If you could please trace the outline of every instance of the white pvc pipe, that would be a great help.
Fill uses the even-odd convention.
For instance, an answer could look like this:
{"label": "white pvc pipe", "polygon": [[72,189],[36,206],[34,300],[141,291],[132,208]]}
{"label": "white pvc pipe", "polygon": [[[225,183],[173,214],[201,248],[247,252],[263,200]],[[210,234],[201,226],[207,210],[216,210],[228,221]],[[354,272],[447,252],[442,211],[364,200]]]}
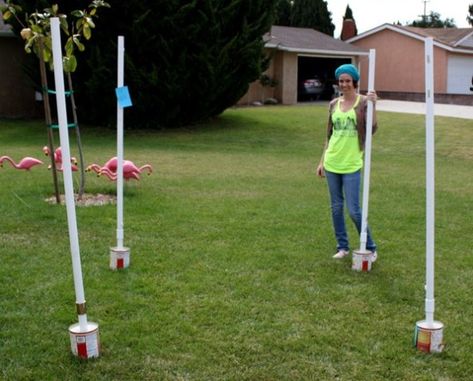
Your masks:
{"label": "white pvc pipe", "polygon": [[[371,162],[372,129],[373,123],[373,102],[369,100],[367,106],[366,129],[365,147],[363,186],[362,216],[362,220],[360,236],[360,252],[366,252],[368,221],[369,193],[370,182]],[[369,54],[368,86],[368,92],[374,91],[375,69],[375,61],[376,55],[374,49],[370,49]]]}
{"label": "white pvc pipe", "polygon": [[434,84],[433,55],[433,38],[430,37],[425,39],[425,86],[426,108],[426,292],[425,307],[426,321],[428,324],[433,323],[435,306],[434,295],[434,250],[435,202],[435,165],[434,160],[435,156],[434,137]]}
{"label": "white pvc pipe", "polygon": [[[123,246],[124,237],[123,206],[123,170],[124,146],[123,142],[124,138],[123,127],[123,109],[121,106],[119,101],[117,99],[117,229],[116,233],[117,241],[117,248],[122,250]],[[123,87],[124,83],[124,36],[118,36],[118,47],[117,88]]]}
{"label": "white pvc pipe", "polygon": [[[73,275],[76,298],[76,304],[85,304],[85,299],[81,266],[80,254],[75,207],[71,164],[67,120],[67,115],[62,57],[62,53],[59,18],[55,17],[51,19],[51,27],[55,84],[60,138],[60,143],[62,148],[64,185],[67,216],[73,271]],[[87,318],[86,313],[78,316],[81,331],[87,331]]]}

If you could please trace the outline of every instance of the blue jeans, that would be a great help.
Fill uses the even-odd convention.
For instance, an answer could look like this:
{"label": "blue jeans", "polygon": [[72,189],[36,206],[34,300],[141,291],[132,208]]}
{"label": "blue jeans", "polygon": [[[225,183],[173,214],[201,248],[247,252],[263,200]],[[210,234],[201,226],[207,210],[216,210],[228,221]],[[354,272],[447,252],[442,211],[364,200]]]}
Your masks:
{"label": "blue jeans", "polygon": [[[331,172],[325,170],[331,201],[331,208],[333,225],[337,242],[337,250],[349,250],[349,242],[345,224],[344,209],[344,195],[346,199],[346,203],[349,214],[357,229],[359,234],[361,231],[361,226],[362,214],[359,201],[361,177],[361,170],[347,174],[339,174]],[[369,228],[367,228],[367,235],[366,250],[376,251],[376,245],[372,239]]]}

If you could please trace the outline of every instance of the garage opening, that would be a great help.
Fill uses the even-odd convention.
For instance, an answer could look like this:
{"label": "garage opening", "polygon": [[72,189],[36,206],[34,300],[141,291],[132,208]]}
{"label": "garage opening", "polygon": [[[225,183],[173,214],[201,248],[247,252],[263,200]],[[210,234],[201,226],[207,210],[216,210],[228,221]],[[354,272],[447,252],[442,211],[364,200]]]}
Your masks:
{"label": "garage opening", "polygon": [[331,100],[335,95],[335,90],[333,86],[337,84],[334,74],[337,67],[343,64],[353,62],[348,58],[334,58],[312,57],[298,56],[298,102],[302,102],[322,100]]}

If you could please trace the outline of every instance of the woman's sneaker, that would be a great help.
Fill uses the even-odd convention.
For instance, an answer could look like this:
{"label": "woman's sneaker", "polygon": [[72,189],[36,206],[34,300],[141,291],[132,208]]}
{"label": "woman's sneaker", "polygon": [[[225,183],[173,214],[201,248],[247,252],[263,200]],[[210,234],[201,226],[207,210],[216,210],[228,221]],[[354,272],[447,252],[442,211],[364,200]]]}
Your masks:
{"label": "woman's sneaker", "polygon": [[334,255],[333,254],[333,258],[337,259],[341,259],[347,256],[348,254],[349,256],[349,251],[347,251],[342,249],[340,250]]}
{"label": "woman's sneaker", "polygon": [[377,251],[372,251],[371,260],[372,263],[376,262],[378,254],[377,255]]}

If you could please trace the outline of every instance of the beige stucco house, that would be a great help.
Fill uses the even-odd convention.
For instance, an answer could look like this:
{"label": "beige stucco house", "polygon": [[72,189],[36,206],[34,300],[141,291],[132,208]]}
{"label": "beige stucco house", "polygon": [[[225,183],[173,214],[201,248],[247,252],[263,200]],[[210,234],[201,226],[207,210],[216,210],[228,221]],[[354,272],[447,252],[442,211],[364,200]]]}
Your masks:
{"label": "beige stucco house", "polygon": [[[388,24],[384,24],[347,40],[351,44],[359,48],[376,50],[375,88],[381,97],[393,99],[424,100],[425,83],[424,60],[424,44],[426,37],[432,37],[434,41],[434,77],[435,101],[439,103],[449,103],[473,105],[473,28],[417,28]],[[365,66],[360,68],[362,77],[366,78],[367,67]]]}
{"label": "beige stucco house", "polygon": [[262,101],[267,98],[273,97],[283,104],[294,104],[298,102],[298,85],[302,80],[315,75],[323,79],[327,86],[327,91],[324,96],[329,99],[333,92],[331,85],[335,83],[334,72],[337,67],[344,63],[352,63],[356,65],[367,65],[369,49],[353,45],[312,29],[277,26],[273,26],[268,34],[264,36],[266,53],[271,57],[271,64],[265,74],[277,81],[277,86],[264,89],[258,80],[251,84],[248,92],[238,103],[242,105],[250,104],[256,101]]}
{"label": "beige stucco house", "polygon": [[[339,40],[312,29],[275,26],[264,36],[266,52],[271,59],[269,69],[264,73],[275,81],[276,85],[263,87],[259,81],[253,82],[245,96],[240,99],[238,105],[246,105],[274,98],[281,104],[295,104],[300,100],[299,85],[305,79],[317,76],[327,85],[322,99],[330,99],[333,95],[332,85],[335,84],[334,71],[342,63],[352,63],[358,66],[361,72],[360,91],[364,92],[367,88],[368,55],[371,48],[376,50],[375,88],[382,98],[408,100],[424,100],[424,41],[427,36],[432,36],[434,40],[435,101],[441,103],[449,103],[473,105],[473,28],[429,28],[425,29],[386,24],[378,27],[344,41]],[[23,43],[3,23],[0,16],[0,117],[31,117],[41,114],[41,102],[35,101],[35,91],[27,79],[22,69],[26,55],[23,49]]]}

